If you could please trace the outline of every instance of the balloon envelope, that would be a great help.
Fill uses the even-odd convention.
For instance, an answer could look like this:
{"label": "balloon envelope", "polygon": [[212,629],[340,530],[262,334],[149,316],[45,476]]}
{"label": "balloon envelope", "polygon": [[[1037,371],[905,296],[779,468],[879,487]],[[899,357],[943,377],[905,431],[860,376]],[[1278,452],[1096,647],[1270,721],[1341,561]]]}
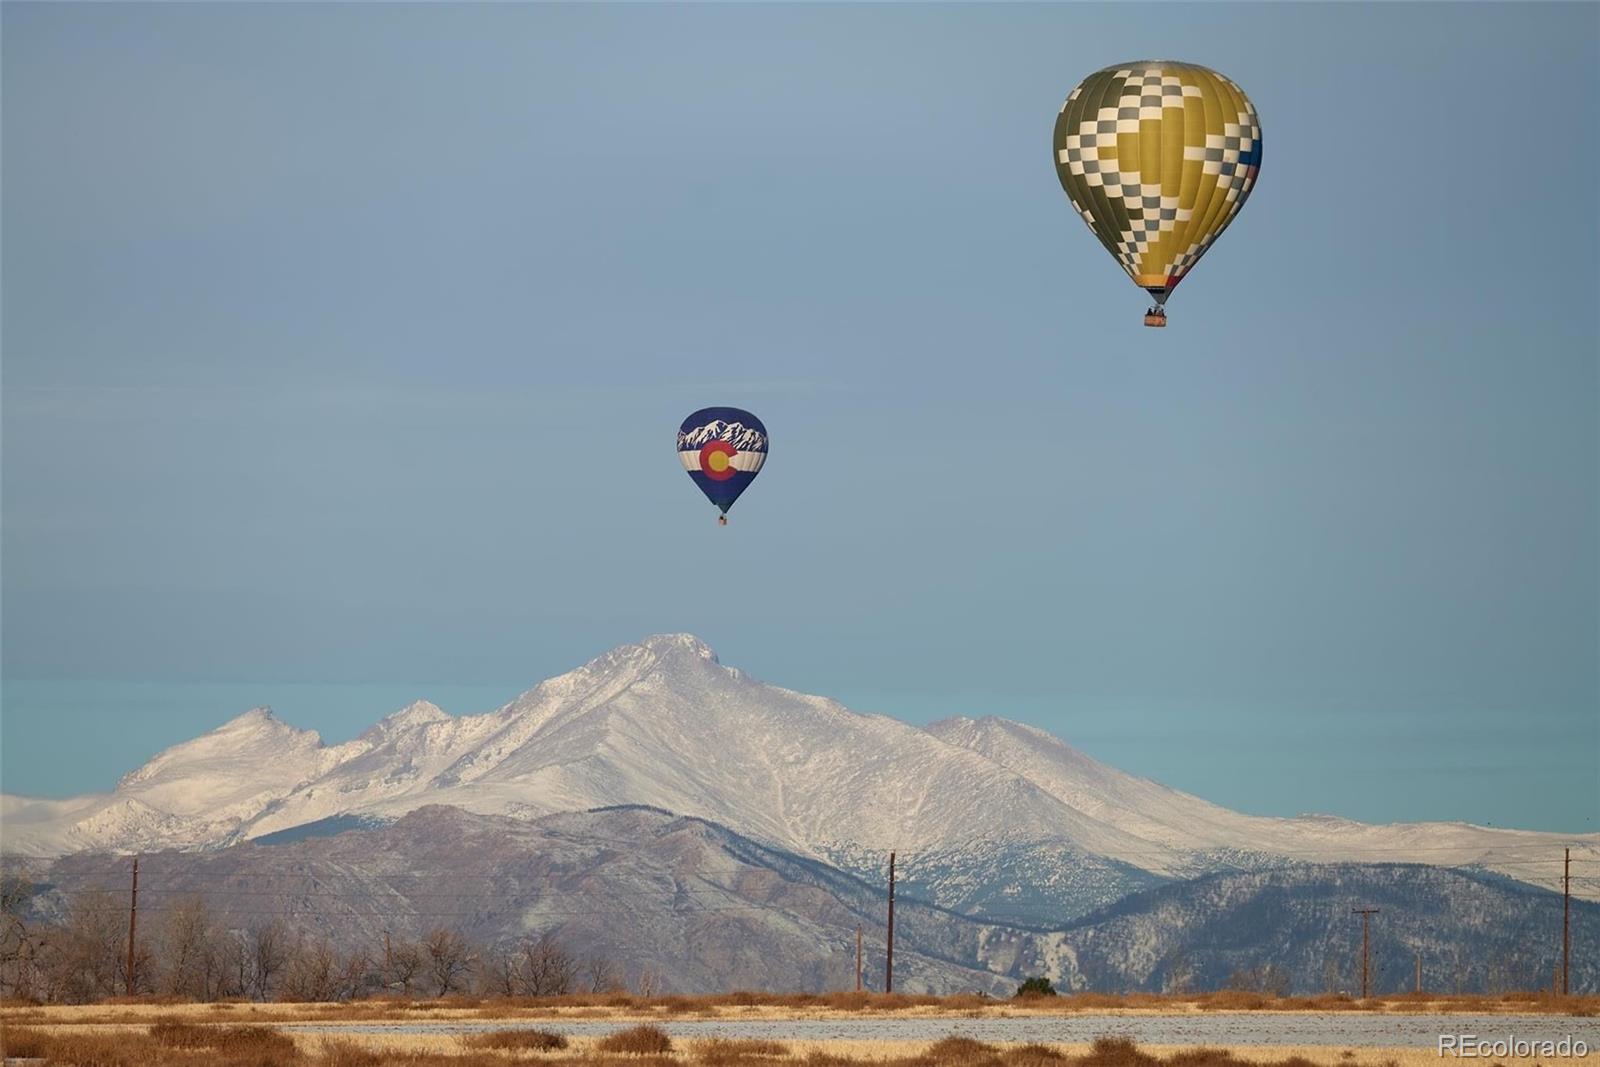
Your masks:
{"label": "balloon envelope", "polygon": [[677,434],[678,456],[684,468],[706,497],[725,514],[761,470],[767,455],[768,441],[766,428],[756,416],[742,409],[727,407],[712,407],[696,411],[684,420]]}
{"label": "balloon envelope", "polygon": [[1161,303],[1233,220],[1252,190],[1261,160],[1261,126],[1254,106],[1236,83],[1206,67],[1171,61],[1138,61],[1108,67],[1088,76],[1068,97],[1056,121],[1053,141],[1058,178],[1077,212],[1132,279]]}

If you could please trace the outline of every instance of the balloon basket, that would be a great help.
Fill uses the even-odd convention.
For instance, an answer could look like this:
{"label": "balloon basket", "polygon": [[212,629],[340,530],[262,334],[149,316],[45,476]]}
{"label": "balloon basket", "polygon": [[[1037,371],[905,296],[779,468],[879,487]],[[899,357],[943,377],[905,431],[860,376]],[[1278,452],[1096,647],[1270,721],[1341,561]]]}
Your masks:
{"label": "balloon basket", "polygon": [[1157,309],[1152,309],[1147,311],[1144,317],[1144,325],[1148,327],[1164,328],[1167,324],[1165,310]]}
{"label": "balloon basket", "polygon": [[725,526],[729,523],[726,515],[718,515],[718,522],[719,526]]}

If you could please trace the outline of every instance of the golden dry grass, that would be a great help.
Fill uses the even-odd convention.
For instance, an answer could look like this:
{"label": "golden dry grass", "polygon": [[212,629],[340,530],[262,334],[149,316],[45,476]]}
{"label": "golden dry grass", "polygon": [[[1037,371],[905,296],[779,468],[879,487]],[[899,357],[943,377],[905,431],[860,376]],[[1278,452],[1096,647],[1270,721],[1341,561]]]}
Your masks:
{"label": "golden dry grass", "polygon": [[269,1053],[287,1056],[295,1053],[295,1042],[288,1036],[275,1028],[260,1026],[224,1026],[198,1025],[175,1021],[160,1021],[148,1027],[148,1036],[156,1043],[165,1047],[181,1049],[207,1049],[225,1053]]}
{"label": "golden dry grass", "polygon": [[1498,995],[1399,994],[1362,1001],[1339,995],[1277,997],[1248,991],[1228,990],[1205,994],[1185,995],[1083,993],[1015,999],[988,998],[971,995],[944,997],[844,992],[825,994],[776,994],[744,992],[715,996],[636,997],[626,994],[578,995],[548,998],[456,998],[411,1000],[387,997],[337,1003],[174,1002],[170,999],[125,998],[93,1005],[39,1005],[13,1001],[0,1004],[0,1021],[22,1025],[60,1022],[125,1023],[171,1019],[255,1024],[296,1021],[531,1020],[591,1019],[642,1022],[678,1017],[801,1019],[847,1015],[962,1016],[1052,1016],[1083,1012],[1172,1014],[1210,1011],[1450,1013],[1600,1015],[1600,996],[1517,993]]}
{"label": "golden dry grass", "polygon": [[20,1027],[5,1027],[0,1041],[7,1056],[42,1057],[50,1064],[65,1067],[283,1067],[303,1061],[295,1041],[280,1032],[266,1027],[220,1027],[208,1035],[189,1032],[209,1028],[180,1026],[161,1029],[162,1037],[130,1028],[122,1032],[80,1030],[56,1033]]}
{"label": "golden dry grass", "polygon": [[789,1057],[790,1047],[777,1041],[754,1039],[709,1038],[692,1042],[689,1050],[692,1058],[712,1067],[728,1067],[751,1060]]}
{"label": "golden dry grass", "polygon": [[784,1044],[756,1041],[698,1041],[681,1050],[659,1048],[660,1032],[628,1041],[630,1051],[602,1052],[604,1040],[576,1039],[571,1049],[520,1044],[520,1038],[534,1031],[515,1031],[505,1044],[446,1035],[363,1034],[339,1036],[303,1035],[293,1038],[269,1026],[207,1026],[159,1021],[152,1025],[28,1027],[13,1025],[0,1027],[0,1045],[8,1056],[42,1057],[56,1067],[502,1067],[519,1062],[537,1062],[543,1067],[945,1067],[1428,1067],[1439,1062],[1433,1049],[1262,1047],[1203,1048],[1137,1045],[1125,1038],[1102,1038],[1092,1045],[988,1044],[957,1036],[934,1042],[800,1041]]}

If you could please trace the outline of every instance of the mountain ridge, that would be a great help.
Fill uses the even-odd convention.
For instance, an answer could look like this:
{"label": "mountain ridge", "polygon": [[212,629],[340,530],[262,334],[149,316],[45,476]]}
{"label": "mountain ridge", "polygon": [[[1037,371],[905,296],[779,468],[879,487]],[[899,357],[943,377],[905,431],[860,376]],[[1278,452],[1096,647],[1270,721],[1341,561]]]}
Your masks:
{"label": "mountain ridge", "polygon": [[1600,835],[1562,835],[1438,823],[1376,825],[1323,816],[1284,819],[1245,815],[1095,761],[1045,730],[993,716],[941,720],[924,728],[762,682],[723,664],[708,644],[689,634],[662,634],[617,647],[487,713],[454,716],[424,700],[398,710],[352,740],[332,745],[258,707],[191,741],[171,746],[122,778],[112,792],[53,801],[0,797],[0,848],[15,854],[56,855],[87,849],[215,848],[340,817],[389,822],[430,803],[522,818],[636,803],[711,820],[755,839],[853,871],[877,871],[891,848],[901,852],[904,877],[941,904],[978,910],[1014,906],[1023,893],[1034,917],[1083,914],[1140,888],[1215,871],[1256,869],[1285,862],[1362,862],[1378,858],[1485,867],[1548,888],[1559,872],[1532,868],[1528,858],[1570,843],[1600,859]]}
{"label": "mountain ridge", "polygon": [[[618,963],[630,985],[653,973],[672,992],[848,989],[853,983],[854,933],[865,928],[867,988],[882,988],[884,883],[747,837],[713,821],[634,804],[520,820],[427,804],[384,826],[336,828],[332,834],[282,842],[250,841],[204,852],[158,852],[141,855],[140,884],[160,900],[200,896],[221,930],[244,934],[269,918],[286,924],[292,936],[367,953],[387,935],[413,942],[443,923],[483,949],[484,965],[546,933],[581,956],[600,955]],[[1136,892],[1073,922],[1029,925],[967,914],[919,897],[902,885],[897,895],[895,988],[909,992],[1010,994],[1024,976],[1044,974],[1065,990],[1170,990],[1219,988],[1245,973],[1301,993],[1351,987],[1361,936],[1348,911],[1352,899],[1383,906],[1384,920],[1373,953],[1375,990],[1409,989],[1414,955],[1421,954],[1431,989],[1532,988],[1548,978],[1562,906],[1558,895],[1485,874],[1389,863],[1217,873]],[[27,920],[59,921],[101,889],[126,883],[127,860],[82,852],[34,867]],[[1573,936],[1588,944],[1600,929],[1600,905],[1579,901],[1572,907]],[[1591,989],[1600,978],[1600,959],[1575,955],[1574,990]]]}

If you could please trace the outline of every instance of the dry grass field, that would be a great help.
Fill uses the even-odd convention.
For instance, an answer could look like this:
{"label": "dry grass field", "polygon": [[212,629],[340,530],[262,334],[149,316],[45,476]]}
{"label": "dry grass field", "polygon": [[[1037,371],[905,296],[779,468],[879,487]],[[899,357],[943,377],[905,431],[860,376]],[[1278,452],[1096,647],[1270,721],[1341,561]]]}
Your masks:
{"label": "dry grass field", "polygon": [[[1340,998],[1274,998],[1240,992],[1185,998],[1089,995],[1005,1001],[982,998],[861,995],[785,996],[759,994],[645,999],[623,995],[566,997],[552,1000],[374,1000],[336,1004],[178,1003],[138,999],[79,1006],[0,1005],[0,1044],[6,1055],[68,1067],[493,1067],[534,1060],[552,1067],[1118,1067],[1420,1067],[1439,1058],[1432,1049],[1241,1046],[1207,1049],[1135,1045],[1125,1039],[1100,1039],[1092,1045],[985,1044],[959,1036],[934,1042],[861,1040],[789,1041],[674,1038],[650,1022],[684,1018],[837,1018],[844,1015],[969,1018],[1072,1013],[1326,1012],[1331,1011],[1596,1015],[1600,998],[1517,994],[1504,997],[1403,997],[1361,1002]],[[469,1034],[307,1033],[278,1028],[290,1023],[497,1021],[548,1021],[548,1028],[491,1030]],[[562,1019],[630,1020],[637,1025],[603,1038],[560,1034]]]}
{"label": "dry grass field", "polygon": [[739,992],[712,996],[641,997],[623,993],[537,998],[452,997],[440,999],[374,998],[331,1003],[223,1001],[206,1003],[159,997],[118,998],[87,1005],[42,1005],[17,1001],[0,1002],[0,1021],[11,1025],[148,1023],[156,1020],[238,1024],[305,1022],[395,1022],[429,1020],[603,1020],[644,1022],[676,1019],[822,1019],[841,1016],[1006,1018],[1082,1013],[1175,1014],[1209,1012],[1361,1012],[1443,1014],[1600,1016],[1600,996],[1518,992],[1499,995],[1406,994],[1361,1000],[1343,996],[1277,997],[1259,993],[1232,990],[1188,996],[1090,993],[1010,999],[963,995],[945,997],[870,993],[780,994]]}
{"label": "dry grass field", "polygon": [[468,1035],[291,1035],[267,1025],[201,1024],[162,1020],[149,1023],[3,1025],[0,1036],[7,1057],[31,1058],[62,1067],[503,1067],[514,1062],[537,1062],[548,1067],[1419,1067],[1439,1059],[1431,1050],[1258,1047],[1214,1048],[1139,1047],[1125,1038],[1102,1038],[1089,1045],[996,1045],[953,1036],[933,1043],[895,1042],[790,1042],[675,1039],[647,1024],[603,1039],[572,1039],[540,1031],[500,1031]]}

